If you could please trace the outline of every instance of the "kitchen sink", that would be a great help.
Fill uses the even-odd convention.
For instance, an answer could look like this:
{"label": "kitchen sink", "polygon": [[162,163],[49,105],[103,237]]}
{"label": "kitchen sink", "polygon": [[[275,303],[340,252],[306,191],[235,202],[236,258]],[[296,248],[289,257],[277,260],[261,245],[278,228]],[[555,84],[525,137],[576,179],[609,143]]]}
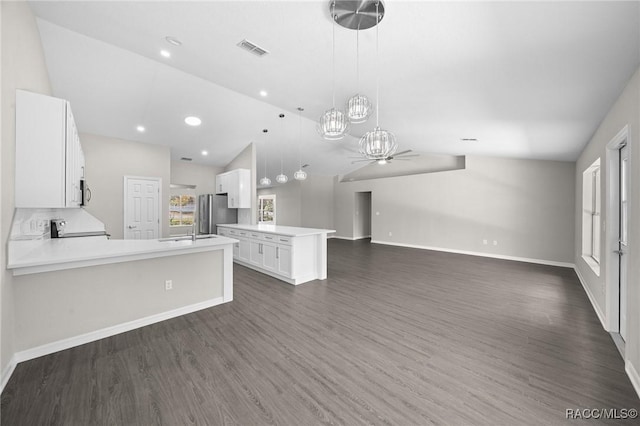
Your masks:
{"label": "kitchen sink", "polygon": [[[193,240],[193,236],[191,235],[179,235],[181,236],[176,236],[158,239],[158,241],[163,242],[184,241]],[[211,234],[204,234],[200,235],[196,235],[196,240],[215,238],[219,237],[217,236],[219,235]]]}

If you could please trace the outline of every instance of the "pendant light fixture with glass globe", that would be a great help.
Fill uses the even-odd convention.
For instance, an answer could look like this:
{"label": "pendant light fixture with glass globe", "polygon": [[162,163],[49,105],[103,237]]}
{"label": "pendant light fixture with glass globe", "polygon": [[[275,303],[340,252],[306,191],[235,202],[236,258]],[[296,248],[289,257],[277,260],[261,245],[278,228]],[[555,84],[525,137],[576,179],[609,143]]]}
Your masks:
{"label": "pendant light fixture with glass globe", "polygon": [[263,131],[265,139],[264,148],[265,148],[264,157],[265,173],[264,177],[260,179],[259,183],[263,186],[267,186],[271,184],[271,179],[267,177],[267,137],[268,129],[263,129]]}
{"label": "pendant light fixture with glass globe", "polygon": [[300,181],[306,180],[307,176],[306,172],[302,170],[301,159],[301,148],[300,148],[302,137],[302,119],[301,115],[304,110],[302,107],[298,107],[299,115],[299,134],[298,143],[299,165],[299,170],[294,173],[294,179]]}
{"label": "pendant light fixture with glass globe", "polygon": [[346,115],[343,111],[336,109],[335,104],[335,0],[331,6],[332,30],[332,108],[328,110],[321,116],[317,125],[317,130],[322,137],[327,140],[338,140],[343,139],[348,132],[350,127],[350,123]]}
{"label": "pendant light fixture with glass globe", "polygon": [[358,123],[363,123],[368,120],[372,112],[373,107],[368,97],[359,93],[359,37],[360,27],[356,28],[356,87],[357,93],[348,100],[346,104],[346,111],[347,117],[351,123],[357,124]]}
{"label": "pendant light fixture with glass globe", "polygon": [[[276,176],[276,182],[282,184],[286,183],[288,181],[288,177],[283,173],[283,150],[281,147],[280,151],[281,157],[281,172],[280,174]],[[281,132],[283,140],[283,142],[285,138],[284,133],[284,119],[285,115],[280,113],[279,117],[281,120]]]}
{"label": "pendant light fixture with glass globe", "polygon": [[[377,70],[376,85],[376,125],[373,131],[368,132],[362,136],[359,142],[359,151],[364,157],[370,160],[384,160],[391,156],[396,152],[398,147],[395,136],[392,132],[379,128],[379,108],[380,104],[379,97],[379,34],[378,25],[376,25],[376,66]],[[381,18],[379,14],[379,5],[380,1],[376,1],[376,16],[379,22]]]}

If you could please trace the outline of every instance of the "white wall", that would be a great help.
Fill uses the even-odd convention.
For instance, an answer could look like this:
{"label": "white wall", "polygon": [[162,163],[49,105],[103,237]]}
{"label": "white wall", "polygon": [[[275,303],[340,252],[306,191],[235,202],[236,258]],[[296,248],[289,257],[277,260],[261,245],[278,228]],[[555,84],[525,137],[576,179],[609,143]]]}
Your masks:
{"label": "white wall", "polygon": [[[596,306],[604,315],[606,320],[610,314],[607,310],[607,303],[605,295],[607,274],[609,267],[606,260],[606,256],[602,256],[600,266],[600,276],[596,275],[582,258],[581,248],[582,244],[581,226],[582,222],[581,200],[582,196],[582,172],[599,157],[601,158],[601,174],[603,178],[601,184],[602,203],[601,207],[603,223],[607,224],[606,201],[609,196],[607,183],[608,171],[606,157],[606,146],[623,127],[628,125],[629,131],[630,175],[629,198],[630,205],[629,244],[628,299],[628,337],[625,349],[625,359],[632,365],[636,372],[640,372],[640,264],[637,260],[640,256],[640,183],[640,69],[638,69],[597,130],[577,161],[574,179],[576,187],[575,230],[574,256],[576,267]],[[606,233],[606,226],[602,226],[602,242],[606,241],[609,237]],[[636,389],[640,394],[640,382],[636,382]]]}
{"label": "white wall", "polygon": [[92,191],[92,198],[86,208],[91,214],[105,223],[106,229],[113,239],[122,239],[124,222],[124,191],[123,182],[124,176],[158,177],[162,179],[162,197],[161,230],[162,236],[169,236],[169,204],[170,194],[169,187],[171,179],[170,147],[123,140],[90,134],[82,133],[80,137],[85,156],[87,181]]}
{"label": "white wall", "polygon": [[372,191],[372,240],[395,244],[420,246],[565,263],[573,263],[575,163],[482,157],[467,157],[466,169],[410,176],[341,183],[335,180],[335,208],[334,225],[338,236],[354,239],[355,192]]}
{"label": "white wall", "polygon": [[6,269],[5,245],[9,237],[14,208],[15,138],[15,90],[19,88],[48,95],[52,95],[42,47],[34,16],[25,1],[16,2],[0,2],[2,24],[1,49],[2,74],[1,79],[1,117],[2,125],[0,157],[1,161],[1,213],[0,236],[3,248],[3,254],[0,258],[0,303],[1,307],[0,354],[0,370],[6,380],[11,359],[15,351],[14,317],[16,310],[14,304],[14,286],[13,277]]}

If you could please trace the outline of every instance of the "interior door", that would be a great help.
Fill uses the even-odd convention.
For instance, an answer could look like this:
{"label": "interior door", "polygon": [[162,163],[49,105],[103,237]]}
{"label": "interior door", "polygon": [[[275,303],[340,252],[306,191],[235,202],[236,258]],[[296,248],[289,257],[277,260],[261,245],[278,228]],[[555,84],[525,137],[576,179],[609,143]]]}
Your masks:
{"label": "interior door", "polygon": [[124,239],[155,239],[159,238],[159,229],[160,225],[159,221],[160,215],[159,199],[160,195],[160,183],[159,179],[153,178],[141,178],[125,177],[125,190]]}
{"label": "interior door", "polygon": [[627,296],[628,258],[628,186],[629,178],[628,155],[628,149],[626,145],[620,148],[619,153],[620,165],[619,169],[620,173],[620,183],[619,210],[620,214],[619,239],[619,247],[618,251],[619,257],[619,290],[620,304],[619,308],[620,316],[620,335],[626,342],[627,332]]}

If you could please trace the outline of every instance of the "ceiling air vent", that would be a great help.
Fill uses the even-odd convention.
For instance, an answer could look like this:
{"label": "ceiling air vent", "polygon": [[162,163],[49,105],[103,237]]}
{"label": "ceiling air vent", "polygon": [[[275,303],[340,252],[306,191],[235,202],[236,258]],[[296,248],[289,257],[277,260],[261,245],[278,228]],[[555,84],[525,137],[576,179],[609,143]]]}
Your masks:
{"label": "ceiling air vent", "polygon": [[255,55],[260,57],[265,55],[269,53],[268,51],[264,49],[245,39],[240,42],[237,45],[241,48]]}
{"label": "ceiling air vent", "polygon": [[192,158],[186,157],[181,157],[181,160],[186,161],[192,161]]}

